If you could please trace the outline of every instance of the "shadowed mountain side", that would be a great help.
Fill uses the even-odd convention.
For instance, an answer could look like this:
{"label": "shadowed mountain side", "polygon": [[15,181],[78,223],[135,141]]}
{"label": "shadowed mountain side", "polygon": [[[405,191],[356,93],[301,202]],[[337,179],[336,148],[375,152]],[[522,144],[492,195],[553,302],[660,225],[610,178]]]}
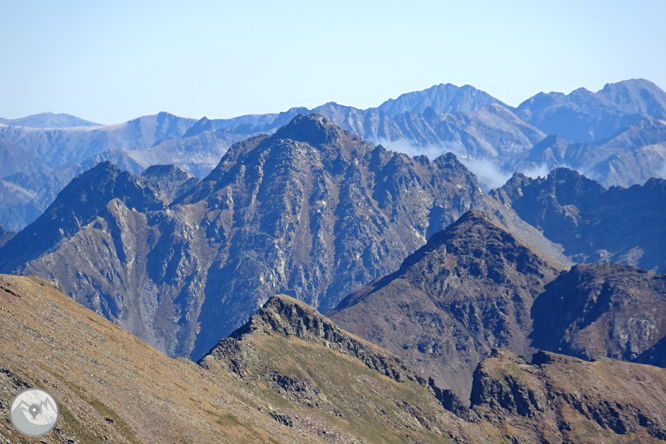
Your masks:
{"label": "shadowed mountain side", "polygon": [[639,356],[635,360],[635,362],[643,364],[647,364],[664,368],[666,368],[666,337],[664,337],[652,347],[644,352]]}
{"label": "shadowed mountain side", "polygon": [[588,360],[605,357],[629,361],[638,360],[645,363],[660,364],[651,360],[640,360],[640,356],[666,336],[666,276],[654,274],[631,266],[616,264],[591,264],[575,266],[546,286],[546,291],[535,300],[531,312],[535,327],[530,337],[535,348],[573,356]]}
{"label": "shadowed mountain side", "polygon": [[553,242],[561,244],[564,248],[564,253],[578,263],[596,262],[614,262],[627,264],[658,272],[666,272],[666,206],[666,179],[651,179],[641,186],[635,185],[627,189],[614,187],[607,190],[597,183],[569,169],[558,168],[544,178],[532,179],[517,173],[503,186],[490,194],[506,206],[512,208],[524,221],[542,231],[544,236]]}
{"label": "shadowed mountain side", "polygon": [[405,259],[399,270],[364,287],[348,297],[334,310],[326,314],[343,328],[395,353],[419,371],[423,377],[433,376],[438,384],[451,390],[464,400],[471,389],[472,373],[478,363],[493,347],[504,346],[524,355],[531,354],[527,337],[532,327],[529,311],[533,301],[543,290],[543,286],[555,278],[562,268],[551,259],[521,241],[499,224],[490,220],[483,212],[473,210],[443,231],[432,236],[426,245]]}

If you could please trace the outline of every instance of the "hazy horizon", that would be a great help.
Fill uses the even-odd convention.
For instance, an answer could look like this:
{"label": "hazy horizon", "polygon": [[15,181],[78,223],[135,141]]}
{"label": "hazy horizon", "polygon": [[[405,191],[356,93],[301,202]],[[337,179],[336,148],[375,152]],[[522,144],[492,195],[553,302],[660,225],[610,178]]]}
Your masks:
{"label": "hazy horizon", "polygon": [[0,51],[6,63],[0,74],[0,117],[12,119],[45,112],[65,113],[102,124],[113,124],[162,111],[188,117],[228,118],[246,114],[277,113],[298,105],[312,108],[330,101],[363,109],[376,106],[403,93],[425,89],[440,83],[469,84],[512,106],[540,92],[568,92],[583,87],[595,92],[608,83],[640,77],[666,88],[666,61],[659,56],[666,32],[660,21],[666,14],[666,3],[653,0],[631,5],[619,1],[546,3],[514,2],[509,6],[489,2],[443,3],[431,1],[316,4],[292,0],[278,5],[262,2],[226,5],[208,1],[189,3],[145,1],[138,4],[127,1],[103,4],[75,1],[60,2],[8,2],[0,19]]}

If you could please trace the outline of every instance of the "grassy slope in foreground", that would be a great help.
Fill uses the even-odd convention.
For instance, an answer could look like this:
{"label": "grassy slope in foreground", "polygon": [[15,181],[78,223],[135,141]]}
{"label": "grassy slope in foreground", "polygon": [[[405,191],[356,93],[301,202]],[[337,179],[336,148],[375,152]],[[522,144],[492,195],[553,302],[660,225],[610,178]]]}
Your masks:
{"label": "grassy slope in foreground", "polygon": [[[192,443],[215,442],[233,443],[410,442],[408,436],[420,442],[448,442],[446,427],[462,430],[453,433],[468,441],[468,424],[444,410],[425,388],[413,382],[398,382],[369,368],[359,360],[321,345],[298,339],[261,334],[253,337],[263,362],[270,360],[271,373],[255,380],[244,378],[213,363],[206,369],[186,359],[171,359],[64,295],[50,283],[37,278],[0,275],[0,442],[33,442],[60,443],[72,439],[82,443]],[[61,418],[55,431],[38,440],[21,437],[13,429],[7,418],[9,403],[18,392],[27,387],[42,387],[54,395],[61,405]],[[314,384],[310,393],[317,394],[309,405],[306,394],[288,385],[289,378],[294,381],[310,379]],[[282,384],[269,385],[265,379],[271,377]],[[489,442],[484,435],[473,439],[477,442]]]}

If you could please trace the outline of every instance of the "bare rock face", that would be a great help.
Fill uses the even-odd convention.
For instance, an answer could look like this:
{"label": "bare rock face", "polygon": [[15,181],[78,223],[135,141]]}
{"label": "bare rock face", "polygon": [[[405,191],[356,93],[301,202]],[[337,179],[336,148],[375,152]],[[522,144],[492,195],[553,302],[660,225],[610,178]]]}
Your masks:
{"label": "bare rock face", "polygon": [[666,212],[663,204],[666,200],[666,181],[661,179],[650,179],[643,186],[636,185],[627,189],[614,187],[607,190],[597,183],[569,169],[558,168],[544,178],[532,179],[518,173],[502,187],[490,193],[502,203],[510,207],[527,223],[543,231],[544,236],[564,247],[564,253],[578,263],[607,262],[624,263],[657,272],[666,272],[666,232]]}
{"label": "bare rock face", "polygon": [[450,389],[462,399],[466,399],[472,384],[472,374],[477,364],[496,346],[508,347],[520,354],[530,355],[528,336],[532,326],[530,307],[545,285],[556,277],[562,268],[548,257],[524,243],[499,224],[490,220],[482,211],[474,210],[467,213],[447,229],[432,236],[426,245],[407,258],[397,272],[375,281],[346,298],[338,307],[326,315],[343,328],[395,353],[426,376],[432,376],[438,385]]}
{"label": "bare rock face", "polygon": [[591,363],[570,357],[538,351],[531,363],[507,350],[493,350],[492,356],[482,362],[475,371],[471,399],[473,412],[492,424],[502,425],[510,442],[530,443],[555,442],[561,443],[600,442],[610,443],[629,442],[663,442],[666,438],[666,395],[664,382],[666,374],[663,369],[603,358]]}
{"label": "bare rock face", "polygon": [[561,275],[546,287],[544,292],[535,300],[531,311],[535,329],[530,336],[534,347],[540,349],[569,355],[589,360],[605,357],[628,361],[635,360],[666,336],[666,276],[658,275],[630,266],[615,264],[591,264],[576,266]]}
{"label": "bare rock face", "polygon": [[191,356],[200,357],[221,338],[235,328],[270,295],[282,292],[324,310],[332,308],[345,296],[363,284],[397,269],[402,259],[422,245],[429,234],[450,224],[461,214],[485,198],[474,177],[450,154],[431,162],[424,156],[411,158],[368,143],[317,115],[299,116],[270,137],[258,137],[239,144],[223,158],[218,168],[193,191],[181,199],[182,208],[198,208],[204,215],[200,223],[217,254],[208,273],[207,296],[198,321],[203,327]]}
{"label": "bare rock face", "polygon": [[135,177],[105,162],[74,179],[45,213],[0,251],[0,268],[3,272],[33,274],[57,281],[68,294],[170,355],[200,357],[240,325],[273,294],[284,293],[327,311],[336,305],[343,297],[375,278],[395,271],[405,257],[425,243],[427,237],[454,222],[462,213],[488,200],[475,178],[451,153],[430,162],[425,156],[410,157],[370,144],[318,115],[298,116],[272,136],[260,135],[235,145],[222,159],[217,168],[200,183],[175,167],[154,167]]}

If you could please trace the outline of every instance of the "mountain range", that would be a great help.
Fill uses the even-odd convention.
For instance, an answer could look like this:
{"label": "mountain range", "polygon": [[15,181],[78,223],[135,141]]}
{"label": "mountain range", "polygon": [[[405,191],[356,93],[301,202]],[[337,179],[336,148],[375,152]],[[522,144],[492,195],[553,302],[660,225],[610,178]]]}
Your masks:
{"label": "mountain range", "polygon": [[245,325],[220,342],[199,362],[169,358],[61,293],[56,285],[38,278],[0,275],[0,411],[0,440],[11,443],[28,443],[34,440],[18,434],[8,420],[9,401],[25,388],[39,386],[53,395],[59,404],[60,418],[54,431],[40,439],[45,442],[173,443],[177,442],[358,443],[526,443],[658,443],[666,439],[666,374],[662,368],[601,358],[594,362],[546,352],[537,352],[531,362],[505,349],[495,349],[475,370],[468,408],[458,403],[449,391],[439,388],[431,378],[427,381],[394,354],[341,329],[312,308],[285,295],[276,295],[254,314]]}
{"label": "mountain range", "polygon": [[[663,200],[662,180],[653,179],[643,186],[606,189],[572,170],[558,169],[543,180],[517,175],[502,188],[486,195],[474,175],[450,152],[431,161],[425,156],[410,157],[366,142],[317,114],[297,116],[271,136],[260,135],[235,144],[206,178],[200,180],[177,167],[154,166],[134,176],[105,161],[74,179],[38,220],[8,240],[0,250],[0,272],[37,275],[57,282],[69,295],[171,356],[188,356],[198,360],[220,339],[238,327],[273,294],[285,293],[327,312],[365,284],[399,270],[404,259],[472,208],[484,210],[489,218],[509,230],[520,245],[528,245],[552,271],[539,271],[539,283],[517,284],[520,275],[501,268],[494,274],[511,275],[508,286],[520,285],[522,319],[534,299],[559,269],[575,262],[622,262],[661,272],[665,257],[658,241],[644,242],[660,234],[659,206],[645,204],[652,200]],[[473,366],[493,347],[513,343],[507,338],[468,348],[460,387],[470,388]],[[514,324],[524,345],[531,324]],[[488,331],[483,329],[467,332],[488,339]],[[448,388],[453,382],[441,380],[439,384]],[[527,349],[515,346],[517,354]]]}
{"label": "mountain range", "polygon": [[[646,81],[628,81],[593,94],[582,91],[523,104],[540,124],[585,109],[590,122],[615,122],[605,114],[589,114],[600,103],[638,119],[603,140],[579,141],[545,133],[518,117],[516,110],[471,87],[444,85],[399,97],[375,109],[361,110],[330,104],[319,107],[336,121],[302,108],[271,116],[246,116],[225,121],[183,119],[164,113],[109,127],[47,128],[1,126],[0,153],[3,159],[3,218],[16,225],[29,207],[36,220],[21,229],[0,227],[0,272],[34,277],[0,276],[0,315],[4,317],[0,388],[8,396],[29,382],[52,380],[42,372],[48,360],[52,377],[65,384],[48,386],[78,404],[57,433],[64,442],[86,433],[120,442],[175,442],[168,433],[153,430],[156,423],[176,423],[177,441],[236,440],[303,442],[656,442],[666,439],[663,381],[666,364],[666,255],[663,241],[665,181],[649,173],[658,165],[663,122],[659,120],[660,90]],[[503,185],[489,191],[471,169],[486,161],[494,169],[514,161],[534,168],[551,165],[556,168],[536,179],[516,171]],[[628,187],[609,186],[562,164],[574,161],[611,165],[615,180],[640,181]],[[379,134],[403,135],[409,132],[431,156],[402,154],[375,143]],[[144,404],[166,399],[181,420],[153,405],[144,421],[134,420],[125,395]],[[46,358],[16,351],[40,339],[49,343]],[[454,152],[427,151],[430,139],[460,144]],[[198,386],[185,403],[177,374]],[[165,155],[180,159],[180,165],[150,165]],[[73,371],[56,359],[70,360],[86,371]],[[149,364],[120,365],[146,354]],[[219,415],[209,413],[217,401],[225,406]],[[114,387],[94,379],[101,370]],[[80,426],[82,414],[94,419],[89,427]],[[137,398],[135,384],[150,387]],[[599,123],[591,135],[610,131]],[[36,151],[21,137],[30,133]],[[95,393],[106,393],[111,407]]]}
{"label": "mountain range", "polygon": [[[422,91],[404,94],[377,107],[363,110],[330,102],[313,109],[297,107],[281,113],[243,116],[230,119],[186,119],[163,112],[115,125],[101,126],[67,115],[42,114],[25,118],[0,121],[0,137],[17,152],[21,150],[36,156],[43,164],[41,168],[57,171],[54,178],[43,172],[30,174],[8,162],[2,177],[0,209],[9,208],[13,216],[0,216],[0,223],[10,230],[19,231],[45,210],[71,178],[107,159],[134,175],[155,164],[174,164],[197,177],[205,178],[232,144],[259,134],[272,134],[298,114],[317,113],[364,139],[413,155],[425,154],[433,158],[445,152],[453,152],[476,173],[485,189],[499,187],[515,170],[534,175],[562,166],[573,168],[606,186],[642,184],[650,177],[663,177],[666,170],[663,120],[666,93],[647,80],[634,79],[607,85],[596,94],[580,88],[566,96],[560,93],[538,94],[514,108],[471,86],[437,85]],[[18,173],[28,174],[30,181],[11,176]]]}

